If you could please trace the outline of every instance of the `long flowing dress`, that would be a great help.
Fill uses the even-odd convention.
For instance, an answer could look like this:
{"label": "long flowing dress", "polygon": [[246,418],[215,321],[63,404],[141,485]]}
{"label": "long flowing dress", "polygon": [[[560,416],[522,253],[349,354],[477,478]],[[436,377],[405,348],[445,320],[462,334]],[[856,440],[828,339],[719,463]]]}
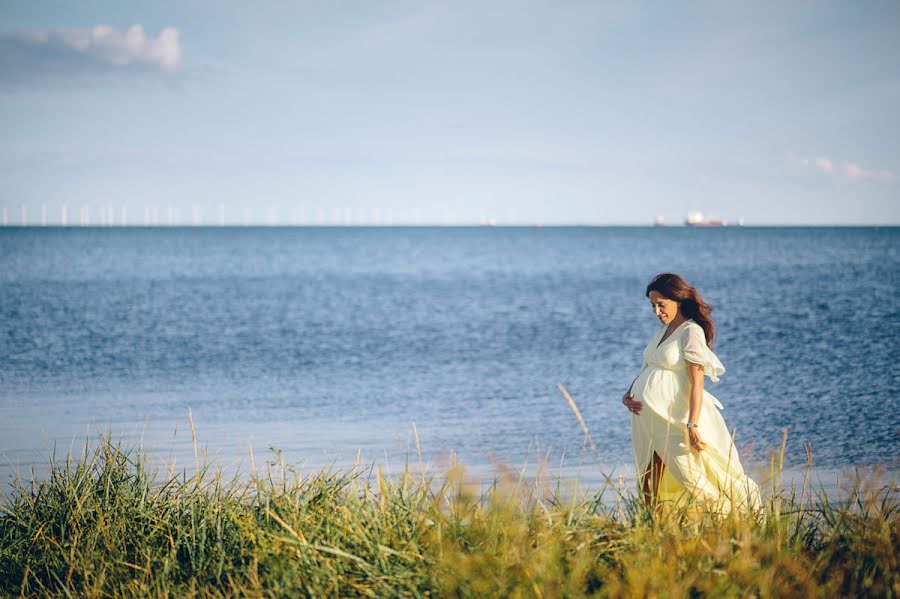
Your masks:
{"label": "long flowing dress", "polygon": [[699,324],[689,319],[677,327],[672,334],[660,343],[668,325],[662,324],[645,347],[643,368],[631,387],[633,398],[645,404],[640,414],[632,416],[632,437],[634,457],[639,482],[657,453],[665,467],[659,483],[658,497],[661,501],[680,500],[690,497],[726,514],[736,507],[742,511],[756,511],[760,502],[759,489],[756,483],[745,474],[730,433],[720,412],[722,405],[713,395],[704,389],[698,424],[699,433],[706,446],[701,452],[691,447],[686,426],[689,417],[691,385],[688,362],[703,365],[705,374],[715,383],[725,371],[724,365],[706,344],[704,331]]}

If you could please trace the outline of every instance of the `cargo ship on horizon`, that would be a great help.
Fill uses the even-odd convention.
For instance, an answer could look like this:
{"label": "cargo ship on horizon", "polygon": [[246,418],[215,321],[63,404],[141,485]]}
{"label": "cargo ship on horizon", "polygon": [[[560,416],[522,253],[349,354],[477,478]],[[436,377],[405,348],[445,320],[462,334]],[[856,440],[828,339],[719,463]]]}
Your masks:
{"label": "cargo ship on horizon", "polygon": [[[685,218],[683,225],[693,227],[714,227],[737,226],[744,226],[744,220],[742,216],[730,225],[725,221],[716,217],[711,215],[704,217],[703,213],[696,211],[690,211]],[[664,216],[658,215],[654,222],[654,226],[659,227],[666,227],[668,225]]]}
{"label": "cargo ship on horizon", "polygon": [[727,226],[726,222],[712,215],[704,216],[702,212],[696,211],[689,211],[684,222],[685,226],[698,227],[720,227]]}

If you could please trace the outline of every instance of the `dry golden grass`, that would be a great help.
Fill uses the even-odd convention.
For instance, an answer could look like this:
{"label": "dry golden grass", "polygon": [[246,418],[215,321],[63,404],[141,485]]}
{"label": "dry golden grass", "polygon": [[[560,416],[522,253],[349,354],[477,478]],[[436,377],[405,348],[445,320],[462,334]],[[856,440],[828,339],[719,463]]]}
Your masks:
{"label": "dry golden grass", "polygon": [[[299,474],[276,458],[261,474],[227,479],[198,453],[191,471],[161,473],[148,467],[147,457],[102,436],[79,456],[54,463],[47,479],[16,482],[0,508],[0,593],[4,596],[166,596],[571,597],[592,596],[631,597],[775,597],[898,596],[900,589],[897,564],[898,522],[897,484],[883,471],[858,472],[837,495],[828,496],[804,483],[800,490],[775,488],[756,517],[695,512],[679,505],[650,513],[636,493],[608,481],[599,490],[562,492],[559,479],[554,489],[542,469],[531,479],[506,469],[485,492],[457,464],[437,477],[425,471],[418,442],[419,470],[388,478],[377,468]],[[782,458],[776,454],[772,466],[777,469]]]}

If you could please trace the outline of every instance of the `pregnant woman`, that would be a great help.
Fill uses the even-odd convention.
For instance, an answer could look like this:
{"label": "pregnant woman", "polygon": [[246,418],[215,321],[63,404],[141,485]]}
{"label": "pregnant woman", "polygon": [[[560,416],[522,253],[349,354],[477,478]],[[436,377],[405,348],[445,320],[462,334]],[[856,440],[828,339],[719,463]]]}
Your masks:
{"label": "pregnant woman", "polygon": [[632,413],[632,438],[634,458],[645,501],[650,507],[658,500],[677,500],[685,494],[714,510],[727,512],[734,508],[744,511],[757,510],[760,501],[758,486],[744,473],[730,433],[720,412],[722,406],[715,397],[704,389],[704,375],[716,383],[726,370],[711,349],[715,333],[710,307],[703,300],[696,289],[675,273],[663,273],[656,276],[647,287],[646,294],[660,325],[645,348],[643,368],[621,400]]}

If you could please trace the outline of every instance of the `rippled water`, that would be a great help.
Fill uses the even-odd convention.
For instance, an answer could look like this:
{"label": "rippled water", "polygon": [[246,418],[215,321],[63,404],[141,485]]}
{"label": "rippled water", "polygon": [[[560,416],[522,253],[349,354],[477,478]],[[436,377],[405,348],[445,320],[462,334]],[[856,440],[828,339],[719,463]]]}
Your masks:
{"label": "rippled water", "polygon": [[580,407],[605,464],[630,466],[629,414],[617,400],[640,368],[642,349],[657,323],[642,292],[651,277],[664,269],[682,273],[714,306],[719,335],[715,349],[728,370],[719,384],[706,383],[725,406],[724,415],[746,460],[762,463],[788,429],[788,465],[804,461],[803,442],[810,442],[818,466],[832,468],[863,462],[896,464],[900,453],[900,343],[900,228],[464,228],[56,229],[0,229],[0,475],[42,459],[55,443],[62,453],[100,428],[139,441],[157,455],[194,462],[186,414],[190,406],[201,441],[226,461],[275,446],[296,462],[353,464],[360,449],[363,459],[402,463],[415,421],[426,460],[433,462],[451,448],[466,464],[485,464],[491,454],[514,465],[539,452],[554,461],[578,453],[584,436],[555,384],[565,383]]}

